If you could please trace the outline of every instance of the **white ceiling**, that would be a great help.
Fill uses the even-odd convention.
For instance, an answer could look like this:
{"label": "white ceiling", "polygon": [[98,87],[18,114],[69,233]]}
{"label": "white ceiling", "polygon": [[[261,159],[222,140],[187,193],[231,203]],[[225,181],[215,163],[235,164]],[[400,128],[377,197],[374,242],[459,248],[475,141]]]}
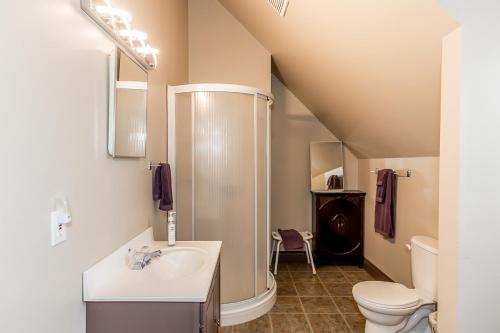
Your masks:
{"label": "white ceiling", "polygon": [[456,24],[441,8],[435,0],[291,0],[286,16],[282,18],[276,14],[266,0],[219,0],[273,55],[274,71],[294,94],[338,137],[342,140],[361,158],[427,156],[439,156],[439,125],[441,46],[442,37],[455,28]]}

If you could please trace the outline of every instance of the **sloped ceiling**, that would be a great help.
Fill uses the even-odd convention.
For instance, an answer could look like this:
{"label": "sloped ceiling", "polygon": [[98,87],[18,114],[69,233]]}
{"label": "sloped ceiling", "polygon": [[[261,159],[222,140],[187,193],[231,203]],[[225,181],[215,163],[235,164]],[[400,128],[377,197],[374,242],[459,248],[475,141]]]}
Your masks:
{"label": "sloped ceiling", "polygon": [[285,17],[277,16],[266,0],[219,0],[272,54],[275,73],[292,92],[338,137],[361,158],[428,156],[439,156],[439,127],[441,48],[442,37],[455,28],[456,24],[443,10],[435,0],[291,0]]}

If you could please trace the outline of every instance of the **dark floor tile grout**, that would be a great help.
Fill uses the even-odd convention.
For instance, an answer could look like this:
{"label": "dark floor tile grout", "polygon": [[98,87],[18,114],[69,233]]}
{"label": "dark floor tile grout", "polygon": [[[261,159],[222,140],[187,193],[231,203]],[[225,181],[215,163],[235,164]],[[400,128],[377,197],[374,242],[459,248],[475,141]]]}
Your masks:
{"label": "dark floor tile grout", "polygon": [[308,314],[305,311],[305,309],[302,303],[302,301],[300,301],[302,308],[304,312],[304,314],[303,312],[306,321],[311,333],[315,333],[314,332],[311,322],[310,322]]}
{"label": "dark floor tile grout", "polygon": [[270,330],[271,332],[269,333],[274,333],[273,323],[272,321],[272,317],[269,311],[267,314],[269,320],[270,326]]}
{"label": "dark floor tile grout", "polygon": [[[303,312],[274,312],[271,314],[307,314],[314,315],[331,314],[341,314],[338,312],[309,312],[311,313]],[[344,314],[351,315],[356,314],[358,313],[346,313]]]}
{"label": "dark floor tile grout", "polygon": [[[360,315],[360,312],[342,312],[339,306],[335,300],[335,298],[352,298],[352,295],[341,295],[337,296],[332,294],[326,287],[325,281],[321,278],[320,274],[316,274],[316,280],[311,281],[306,278],[295,278],[293,272],[308,272],[312,274],[311,270],[302,269],[296,270],[290,270],[290,268],[285,259],[278,268],[281,266],[281,270],[278,270],[278,275],[285,272],[289,279],[289,282],[295,291],[296,295],[277,295],[277,297],[284,298],[290,298],[294,297],[298,299],[302,312],[269,312],[265,314],[270,326],[270,332],[274,333],[272,314],[282,315],[286,314],[303,315],[306,321],[307,326],[311,333],[314,333],[313,326],[308,315],[340,315],[349,332],[354,333],[353,329],[347,320],[346,316]],[[301,298],[316,298],[319,297],[328,297],[333,303],[338,313],[327,312],[311,313],[307,313]],[[326,293],[325,295],[310,296],[306,295],[300,295],[295,282],[310,283],[318,283],[325,289]],[[322,273],[335,272],[340,272],[346,282],[340,282],[337,284],[347,284],[352,286],[356,282],[348,278],[348,273],[352,273],[363,272],[371,276],[366,270],[357,268],[351,270],[347,270],[346,269],[336,265],[337,269],[330,271],[326,270]],[[234,326],[233,326],[226,332],[231,333]],[[271,271],[274,272],[274,266],[271,266]],[[330,284],[334,284],[337,282],[333,282]],[[318,273],[321,272],[318,268]]]}
{"label": "dark floor tile grout", "polygon": [[[331,299],[338,311],[338,312],[342,318],[346,326],[351,333],[353,333],[353,331],[350,326],[347,322],[347,321],[344,315],[340,310],[340,309],[335,301],[333,297],[330,293],[326,288],[326,287],[321,279],[322,278],[319,278],[320,282],[323,286],[327,292],[330,296]],[[342,271],[342,273],[344,276],[345,279],[345,275]]]}
{"label": "dark floor tile grout", "polygon": [[295,285],[295,280],[292,275],[292,282],[296,290],[297,295],[299,299],[299,302],[300,304],[305,318],[308,326],[311,333],[314,333],[312,326],[306,313],[305,308],[299,295],[297,287]]}

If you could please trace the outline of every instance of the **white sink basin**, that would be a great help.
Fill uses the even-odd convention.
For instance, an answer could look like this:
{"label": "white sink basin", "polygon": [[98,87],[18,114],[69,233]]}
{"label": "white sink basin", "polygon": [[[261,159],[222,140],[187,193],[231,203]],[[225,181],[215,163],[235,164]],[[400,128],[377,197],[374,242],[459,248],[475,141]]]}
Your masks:
{"label": "white sink basin", "polygon": [[[135,238],[126,243],[83,273],[83,294],[85,302],[205,302],[209,291],[218,260],[222,243],[218,241],[178,241],[174,247],[168,247],[166,241],[154,241],[151,227]],[[129,265],[130,249],[139,249],[146,246],[152,251],[161,249],[162,255],[158,258],[153,258],[150,263],[142,270],[132,270]]]}
{"label": "white sink basin", "polygon": [[147,271],[156,279],[164,281],[178,279],[191,276],[203,270],[207,265],[209,261],[208,252],[202,249],[193,247],[174,247],[170,248],[162,249],[162,254],[160,258],[150,263],[147,267]]}

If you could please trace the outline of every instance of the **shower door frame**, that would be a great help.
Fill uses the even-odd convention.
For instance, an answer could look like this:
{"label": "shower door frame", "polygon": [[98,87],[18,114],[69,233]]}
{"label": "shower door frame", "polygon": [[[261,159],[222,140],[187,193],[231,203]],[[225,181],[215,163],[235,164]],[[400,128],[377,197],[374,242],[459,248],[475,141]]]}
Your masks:
{"label": "shower door frame", "polygon": [[[172,86],[168,85],[167,92],[168,105],[167,110],[167,137],[168,141],[167,146],[167,158],[171,168],[173,182],[172,183],[173,209],[176,210],[176,128],[176,94],[184,93],[207,92],[218,92],[235,93],[253,95],[253,114],[254,122],[253,126],[254,168],[254,241],[255,247],[254,252],[254,298],[260,296],[257,292],[258,286],[258,239],[257,188],[258,179],[257,164],[257,124],[258,98],[262,97],[267,100],[266,115],[266,202],[266,247],[265,251],[266,255],[266,271],[270,264],[270,217],[270,197],[271,135],[271,106],[274,100],[273,94],[254,87],[231,84],[207,83],[205,84],[191,84]],[[191,239],[195,240],[194,189],[194,169],[193,165],[191,169],[192,175],[192,196]],[[191,135],[194,136],[194,119],[193,115],[195,106],[191,105]],[[271,288],[271,279],[268,272],[266,279],[266,283],[267,289]],[[194,161],[194,148],[192,151],[192,161]]]}

